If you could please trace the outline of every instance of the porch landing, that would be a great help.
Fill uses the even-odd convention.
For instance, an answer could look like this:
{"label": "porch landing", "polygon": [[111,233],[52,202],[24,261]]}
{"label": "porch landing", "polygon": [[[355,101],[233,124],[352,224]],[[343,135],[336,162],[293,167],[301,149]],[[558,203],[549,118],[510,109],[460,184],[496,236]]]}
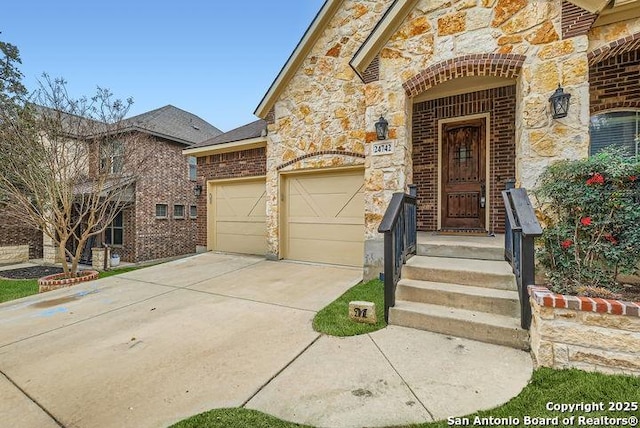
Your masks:
{"label": "porch landing", "polygon": [[435,232],[417,232],[417,254],[425,256],[459,258],[504,261],[504,245],[505,239],[504,234],[496,234],[495,236],[481,235],[442,235]]}

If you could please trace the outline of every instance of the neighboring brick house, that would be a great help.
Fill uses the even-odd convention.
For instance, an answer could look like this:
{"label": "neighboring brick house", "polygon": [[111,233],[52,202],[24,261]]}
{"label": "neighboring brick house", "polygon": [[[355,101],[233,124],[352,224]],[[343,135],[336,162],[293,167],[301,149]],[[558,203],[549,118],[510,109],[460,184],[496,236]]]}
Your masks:
{"label": "neighboring brick house", "polygon": [[196,166],[181,154],[183,149],[221,134],[221,131],[197,116],[173,106],[170,105],[127,119],[125,130],[147,134],[152,138],[155,145],[152,158],[135,184],[135,203],[122,213],[122,219],[118,218],[106,231],[105,240],[119,253],[123,261],[134,262],[175,256],[196,252],[196,196],[194,195]]}
{"label": "neighboring brick house", "polygon": [[[377,276],[382,266],[382,238],[377,230],[392,194],[417,185],[419,230],[485,234],[502,231],[505,216],[500,192],[511,178],[524,187],[532,189],[544,168],[555,160],[582,158],[614,142],[638,153],[637,135],[640,131],[640,87],[638,83],[640,36],[640,1],[579,0],[534,2],[523,0],[379,0],[375,1],[327,0],[254,113],[268,123],[268,134],[259,140],[266,148],[266,172],[245,174],[264,176],[266,228],[266,256],[273,259],[282,258],[363,266],[366,278]],[[252,139],[200,146],[198,163],[224,162],[226,168],[244,160],[242,153],[257,141]],[[234,180],[236,196],[223,198],[213,194],[218,176],[200,177],[207,181],[207,208],[223,203],[232,208],[244,204],[242,180]],[[552,119],[549,99],[560,84],[571,96],[568,116]],[[382,115],[389,122],[387,141],[377,151],[375,124]],[[217,214],[207,210],[209,238],[214,238]],[[218,250],[218,242],[208,239],[207,247]],[[252,194],[259,206],[257,187]],[[241,222],[235,224],[242,234]]]}
{"label": "neighboring brick house", "polygon": [[0,264],[17,262],[32,259],[42,258],[43,252],[43,239],[42,232],[19,222],[16,218],[9,216],[7,212],[2,209],[0,204]]}
{"label": "neighboring brick house", "polygon": [[[140,133],[146,136],[145,142],[152,146],[147,152],[151,154],[134,185],[130,203],[108,227],[103,236],[93,239],[87,246],[98,246],[103,242],[109,244],[121,257],[121,261],[134,262],[164,258],[196,252],[196,220],[197,214],[195,190],[196,184],[196,158],[186,158],[181,154],[184,148],[209,139],[223,132],[197,116],[168,104],[164,107],[125,120],[118,130],[129,133]],[[32,231],[28,228],[20,228],[4,221],[0,227],[0,248],[23,243],[30,243],[30,257],[43,257],[46,262],[55,262],[57,253],[53,243],[39,231]],[[97,163],[90,168],[98,168]],[[92,253],[86,250],[87,257]]]}

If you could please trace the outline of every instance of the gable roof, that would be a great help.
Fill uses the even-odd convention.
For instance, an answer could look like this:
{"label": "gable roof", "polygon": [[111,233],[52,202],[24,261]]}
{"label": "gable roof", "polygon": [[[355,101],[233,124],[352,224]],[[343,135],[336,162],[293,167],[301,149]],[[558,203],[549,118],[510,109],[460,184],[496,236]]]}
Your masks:
{"label": "gable roof", "polygon": [[[273,106],[278,96],[296,72],[302,63],[328,23],[342,3],[342,0],[326,0],[322,7],[261,101],[254,113],[259,117],[265,118],[269,111]],[[350,63],[355,72],[362,78],[364,72],[379,52],[403,22],[419,0],[394,0],[390,6],[355,54]],[[609,5],[613,11],[617,9],[622,11],[626,7],[637,4],[638,0],[567,0],[571,3],[593,13],[600,14]]]}
{"label": "gable roof", "polygon": [[197,144],[195,144],[183,150],[183,154],[188,155],[199,155],[204,156],[216,152],[234,151],[266,146],[267,124],[265,120],[260,119],[227,132]]}
{"label": "gable roof", "polygon": [[257,138],[265,137],[267,132],[267,121],[260,119],[250,123],[239,127],[217,136],[191,146],[188,148],[196,148],[222,144]]}
{"label": "gable roof", "polygon": [[357,51],[351,60],[350,64],[356,73],[362,78],[364,72],[379,52],[400,26],[419,0],[395,0],[393,2]]}
{"label": "gable roof", "polygon": [[318,13],[313,20],[296,47],[262,99],[254,112],[255,115],[261,118],[265,118],[269,111],[273,106],[278,96],[294,75],[318,39],[329,22],[343,2],[343,0],[326,0]]}
{"label": "gable roof", "polygon": [[169,139],[186,145],[190,145],[202,142],[223,133],[220,130],[199,117],[186,111],[171,105],[168,105],[163,107],[123,120],[125,130],[134,130]]}

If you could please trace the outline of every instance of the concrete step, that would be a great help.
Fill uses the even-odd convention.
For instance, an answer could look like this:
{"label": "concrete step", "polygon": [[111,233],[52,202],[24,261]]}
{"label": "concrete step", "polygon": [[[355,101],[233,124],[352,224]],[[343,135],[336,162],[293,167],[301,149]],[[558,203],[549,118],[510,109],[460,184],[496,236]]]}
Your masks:
{"label": "concrete step", "polygon": [[401,279],[397,285],[396,294],[396,299],[414,302],[431,304],[475,311],[479,311],[512,317],[520,317],[520,307],[518,291],[504,290],[464,285],[406,279]]}
{"label": "concrete step", "polygon": [[417,280],[474,286],[507,290],[516,290],[516,282],[510,265],[504,261],[478,260],[439,257],[419,256],[414,256],[409,259],[402,269],[402,278]]}
{"label": "concrete step", "polygon": [[489,260],[504,261],[504,235],[488,236],[455,236],[441,235],[425,232],[418,232],[417,247],[417,254],[425,256],[470,259]]}
{"label": "concrete step", "polygon": [[413,328],[500,345],[529,351],[528,331],[521,329],[519,320],[515,318],[475,311],[401,300],[396,300],[396,306],[390,309],[389,318],[389,324]]}

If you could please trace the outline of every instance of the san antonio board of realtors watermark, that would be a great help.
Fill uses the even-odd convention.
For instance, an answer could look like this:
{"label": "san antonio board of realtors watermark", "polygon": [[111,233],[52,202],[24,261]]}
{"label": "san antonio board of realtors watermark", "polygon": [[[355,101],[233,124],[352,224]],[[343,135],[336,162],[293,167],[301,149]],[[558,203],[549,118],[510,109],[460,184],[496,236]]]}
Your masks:
{"label": "san antonio board of realtors watermark", "polygon": [[[596,427],[637,427],[639,423],[638,418],[639,402],[617,402],[569,403],[559,403],[549,402],[544,406],[547,411],[559,412],[560,416],[544,417],[524,415],[520,417],[497,417],[491,416],[483,417],[479,416],[471,417],[450,417],[446,419],[449,426],[494,426],[515,427],[522,426],[529,427],[546,426],[569,427],[573,426]],[[625,416],[589,415],[591,413],[604,411],[629,412],[629,416]]]}

